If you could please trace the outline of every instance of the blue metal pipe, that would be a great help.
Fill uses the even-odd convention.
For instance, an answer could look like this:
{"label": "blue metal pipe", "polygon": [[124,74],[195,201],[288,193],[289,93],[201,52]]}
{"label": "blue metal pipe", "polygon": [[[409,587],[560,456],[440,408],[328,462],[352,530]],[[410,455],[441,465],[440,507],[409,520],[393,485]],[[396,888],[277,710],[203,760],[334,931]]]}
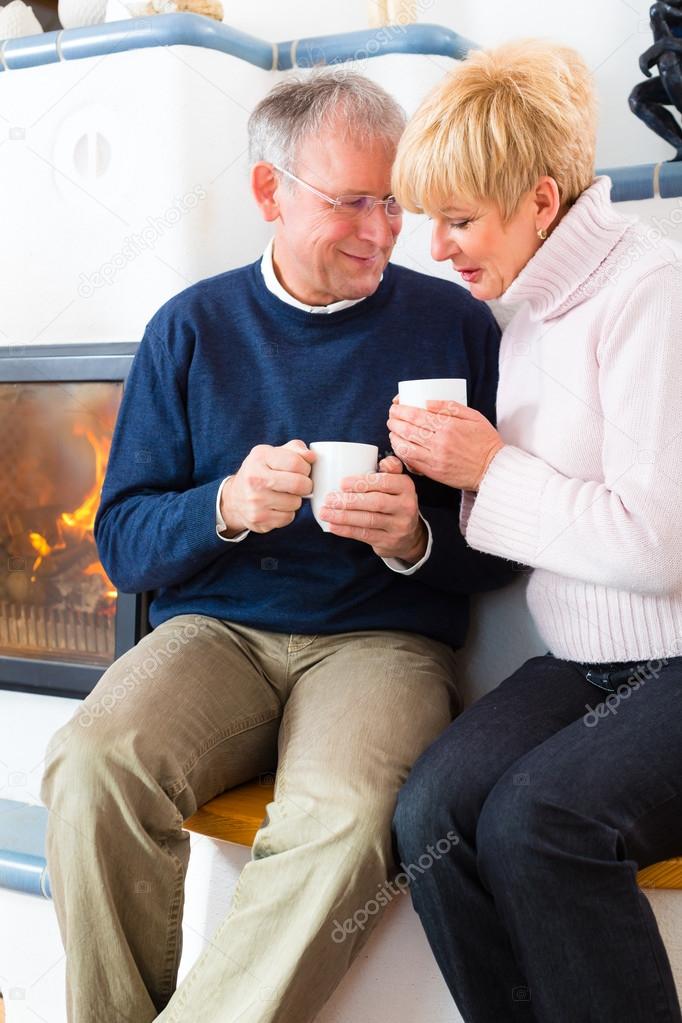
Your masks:
{"label": "blue metal pipe", "polygon": [[0,70],[15,70],[54,62],[106,55],[126,50],[175,45],[189,45],[217,50],[267,70],[280,70],[368,58],[390,53],[425,53],[462,59],[474,44],[445,27],[426,24],[413,24],[274,43],[264,41],[209,18],[189,13],[149,16],[8,40],[0,51]]}
{"label": "blue metal pipe", "polygon": [[612,188],[611,197],[614,202],[648,199],[658,197],[669,198],[682,196],[682,161],[599,169],[597,173],[607,175],[612,178]]}
{"label": "blue metal pipe", "polygon": [[50,898],[51,892],[45,857],[45,840],[48,812],[44,806],[38,806],[0,798],[0,887]]}
{"label": "blue metal pipe", "polygon": [[334,36],[323,36],[278,43],[278,70],[287,70],[297,66],[303,68],[363,59],[393,53],[441,55],[461,60],[477,45],[445,27],[433,24],[388,25],[374,30],[357,31]]}
{"label": "blue metal pipe", "polygon": [[72,29],[62,32],[60,46],[63,58],[67,60],[134,49],[176,45],[187,45],[216,50],[245,61],[266,70],[272,70],[274,63],[274,53],[272,44],[208,18],[197,15],[184,13],[141,17],[128,20]]}
{"label": "blue metal pipe", "polygon": [[276,52],[273,45],[206,17],[183,13],[149,16],[76,28],[16,39],[7,40],[0,51],[0,65],[2,69],[15,70],[58,61],[100,56],[136,49],[175,45],[188,45],[214,49],[233,56],[267,70],[276,67]]}
{"label": "blue metal pipe", "polygon": [[0,850],[0,888],[5,888],[29,894],[51,898],[51,890],[45,858],[26,854],[8,854]]}
{"label": "blue metal pipe", "polygon": [[[270,43],[208,18],[193,14],[185,13],[149,16],[9,40],[0,45],[0,71],[23,69],[45,64],[111,54],[133,49],[178,45],[188,45],[217,50],[264,69],[281,71],[364,59],[391,53],[439,55],[461,60],[476,45],[448,28],[432,24],[416,24],[385,26],[378,29]],[[609,174],[613,182],[612,197],[615,202],[655,197],[657,177],[661,197],[682,196],[682,163],[664,163],[602,169],[598,173]]]}

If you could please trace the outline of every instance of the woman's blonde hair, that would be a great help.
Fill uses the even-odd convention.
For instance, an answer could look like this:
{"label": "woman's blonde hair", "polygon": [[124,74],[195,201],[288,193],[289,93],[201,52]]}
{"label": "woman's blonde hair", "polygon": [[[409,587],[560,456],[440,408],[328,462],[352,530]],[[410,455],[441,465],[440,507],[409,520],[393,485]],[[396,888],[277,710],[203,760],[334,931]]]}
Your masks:
{"label": "woman's blonde hair", "polygon": [[570,206],[593,181],[596,137],[596,100],[591,73],[580,55],[570,48],[536,39],[508,43],[492,50],[474,51],[427,96],[409,122],[400,142],[393,171],[393,191],[403,205],[410,211],[437,214],[459,201],[494,200],[506,222],[513,214],[522,196],[536,186],[538,178],[548,175],[557,181],[562,206]]}

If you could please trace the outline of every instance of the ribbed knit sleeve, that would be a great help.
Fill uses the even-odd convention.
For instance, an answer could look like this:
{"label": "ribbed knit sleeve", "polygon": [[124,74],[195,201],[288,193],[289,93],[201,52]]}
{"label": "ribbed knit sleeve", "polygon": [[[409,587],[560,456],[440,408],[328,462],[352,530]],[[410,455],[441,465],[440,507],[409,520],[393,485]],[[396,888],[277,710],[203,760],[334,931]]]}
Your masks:
{"label": "ribbed knit sleeve", "polygon": [[[595,356],[603,427],[602,460],[603,480],[568,478],[542,459],[510,444],[493,459],[476,499],[467,506],[466,539],[476,549],[509,558],[571,579],[643,594],[667,594],[682,589],[682,533],[678,527],[682,505],[682,264],[670,262],[650,272],[624,297],[622,307],[605,322]],[[570,331],[571,311],[564,315],[562,332]]]}

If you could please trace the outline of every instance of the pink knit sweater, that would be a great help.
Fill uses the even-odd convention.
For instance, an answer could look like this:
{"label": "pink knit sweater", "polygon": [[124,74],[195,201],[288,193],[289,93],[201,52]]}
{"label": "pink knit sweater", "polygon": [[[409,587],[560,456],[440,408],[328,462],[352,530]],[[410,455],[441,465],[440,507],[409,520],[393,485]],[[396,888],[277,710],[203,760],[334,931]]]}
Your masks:
{"label": "pink knit sweater", "polygon": [[682,655],[682,264],[676,251],[648,229],[619,213],[610,201],[610,179],[599,177],[570,210],[500,299],[505,306],[521,303],[504,334],[501,346],[497,425],[507,446],[494,458],[477,495],[465,495],[461,523],[469,545],[534,567],[528,586],[528,606],[542,637],[556,657],[587,662],[621,661]]}

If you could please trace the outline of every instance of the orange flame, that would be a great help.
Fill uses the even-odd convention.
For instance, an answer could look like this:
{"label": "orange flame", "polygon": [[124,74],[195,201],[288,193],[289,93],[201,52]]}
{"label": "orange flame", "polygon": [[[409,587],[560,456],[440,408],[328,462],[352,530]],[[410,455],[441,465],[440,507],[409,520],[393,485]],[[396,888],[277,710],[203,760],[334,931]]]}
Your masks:
{"label": "orange flame", "polygon": [[[98,505],[108,457],[111,444],[111,437],[97,438],[93,432],[80,423],[75,423],[73,432],[75,436],[85,436],[92,447],[95,455],[95,469],[93,486],[87,494],[80,506],[73,511],[62,513],[61,519],[69,527],[80,527],[84,533],[92,531]],[[106,588],[106,595],[113,600],[118,594],[99,561],[94,561],[84,570],[87,575],[97,574],[101,576]]]}
{"label": "orange flame", "polygon": [[53,549],[42,535],[36,532],[30,532],[29,537],[30,543],[38,553],[38,556],[35,560],[32,567],[32,571],[35,572],[44,559]]}
{"label": "orange flame", "polygon": [[[82,539],[88,533],[92,533],[109,451],[111,444],[110,437],[98,438],[79,421],[74,427],[74,437],[86,437],[95,454],[94,483],[77,508],[72,511],[62,511],[59,521],[76,533]],[[52,551],[64,548],[64,543],[60,542],[52,546],[42,534],[34,532],[29,534],[29,539],[38,556],[32,565],[34,573]],[[104,595],[113,601],[119,595],[99,562],[95,561],[83,570],[85,575],[97,575],[101,577],[104,588]],[[32,581],[37,581],[34,574]]]}
{"label": "orange flame", "polygon": [[[82,539],[86,533],[92,532],[111,442],[109,437],[98,439],[94,433],[78,422],[74,425],[73,436],[85,436],[92,447],[95,455],[95,468],[93,485],[79,506],[71,512],[63,512],[60,517],[61,521],[72,530],[76,530]],[[44,559],[55,549],[64,547],[63,543],[52,547],[41,533],[31,532],[28,539],[38,554],[33,564],[34,573]],[[116,598],[117,593],[99,561],[94,561],[84,569],[84,574],[101,576],[105,589],[105,595],[112,600]]]}
{"label": "orange flame", "polygon": [[80,423],[76,423],[73,431],[75,436],[85,436],[93,448],[95,455],[95,478],[93,486],[84,499],[80,506],[72,512],[63,512],[61,517],[65,524],[71,527],[80,526],[84,532],[92,530],[98,505],[102,482],[104,478],[105,470],[111,442],[109,438],[99,440],[93,433]]}

